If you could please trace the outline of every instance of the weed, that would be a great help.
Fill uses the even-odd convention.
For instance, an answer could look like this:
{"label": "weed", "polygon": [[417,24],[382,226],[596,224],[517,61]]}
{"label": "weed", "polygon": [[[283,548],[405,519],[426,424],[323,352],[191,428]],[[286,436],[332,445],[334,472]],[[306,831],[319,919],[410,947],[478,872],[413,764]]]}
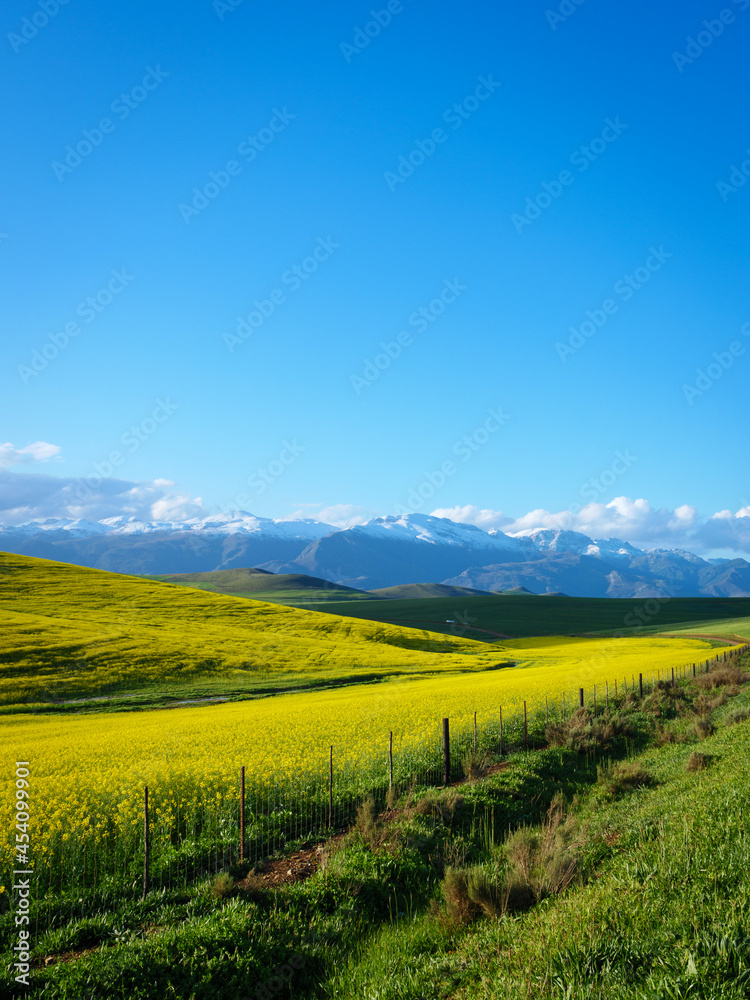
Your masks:
{"label": "weed", "polygon": [[693,751],[686,765],[686,770],[691,772],[703,770],[712,763],[713,757],[710,755],[700,753]]}
{"label": "weed", "polygon": [[462,768],[465,777],[470,780],[474,780],[483,777],[487,772],[489,768],[491,760],[490,755],[485,752],[470,751],[462,760]]}
{"label": "weed", "polygon": [[597,782],[611,798],[615,798],[623,794],[644,787],[654,785],[654,777],[644,766],[637,762],[624,762],[617,764],[613,764],[597,767]]}
{"label": "weed", "polygon": [[232,876],[225,872],[217,874],[211,883],[210,892],[212,897],[218,901],[226,899],[233,895],[235,891],[236,884]]}

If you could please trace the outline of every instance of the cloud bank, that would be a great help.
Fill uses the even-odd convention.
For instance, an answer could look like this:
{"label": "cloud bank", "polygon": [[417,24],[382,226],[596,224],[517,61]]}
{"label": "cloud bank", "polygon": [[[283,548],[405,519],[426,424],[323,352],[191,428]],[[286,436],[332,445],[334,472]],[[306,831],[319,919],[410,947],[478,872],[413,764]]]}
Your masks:
{"label": "cloud bank", "polygon": [[736,511],[723,510],[702,518],[694,506],[682,505],[675,508],[654,508],[647,500],[618,497],[607,503],[590,503],[576,512],[567,511],[551,512],[545,509],[536,509],[517,518],[510,517],[500,511],[469,506],[435,509],[431,514],[463,523],[474,524],[486,530],[495,528],[512,535],[523,535],[537,529],[562,529],[580,532],[594,538],[616,537],[642,548],[684,549],[702,555],[720,553],[750,556],[750,506],[745,506]]}
{"label": "cloud bank", "polygon": [[[684,549],[700,555],[734,555],[750,558],[750,505],[701,517],[695,507],[686,504],[673,508],[654,508],[647,500],[618,497],[607,503],[590,503],[579,510],[551,512],[541,507],[515,518],[497,510],[469,505],[433,509],[432,515],[478,526],[485,530],[497,529],[511,535],[523,535],[542,528],[578,531],[593,538],[617,537],[640,548]],[[194,497],[176,487],[171,480],[136,481],[91,475],[84,478],[57,476],[26,470],[25,466],[59,460],[60,446],[36,441],[19,449],[8,443],[0,444],[0,524],[13,525],[50,518],[79,518],[94,521],[125,514],[146,521],[176,521],[221,512],[206,507],[200,497]],[[358,525],[378,514],[352,504],[307,504],[282,519],[310,518],[342,528]]]}

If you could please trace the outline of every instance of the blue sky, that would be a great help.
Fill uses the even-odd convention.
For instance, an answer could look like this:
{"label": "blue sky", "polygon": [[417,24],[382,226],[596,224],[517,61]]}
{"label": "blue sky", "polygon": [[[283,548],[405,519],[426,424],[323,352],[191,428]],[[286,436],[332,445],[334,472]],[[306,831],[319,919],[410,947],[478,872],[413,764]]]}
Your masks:
{"label": "blue sky", "polygon": [[[5,289],[3,366],[0,370],[7,520],[56,512],[42,502],[52,476],[69,481],[101,472],[169,500],[159,511],[212,512],[238,506],[272,518],[337,510],[342,518],[408,510],[411,491],[429,494],[420,507],[499,525],[540,509],[555,512],[643,497],[652,512],[691,509],[695,519],[750,506],[746,453],[750,348],[747,235],[750,218],[750,127],[746,105],[750,1],[597,4],[397,2],[258,5],[197,0],[104,6],[89,0],[12,0],[2,9],[1,59],[4,78],[1,249]],[[115,511],[97,496],[87,505],[58,511],[93,516]]]}

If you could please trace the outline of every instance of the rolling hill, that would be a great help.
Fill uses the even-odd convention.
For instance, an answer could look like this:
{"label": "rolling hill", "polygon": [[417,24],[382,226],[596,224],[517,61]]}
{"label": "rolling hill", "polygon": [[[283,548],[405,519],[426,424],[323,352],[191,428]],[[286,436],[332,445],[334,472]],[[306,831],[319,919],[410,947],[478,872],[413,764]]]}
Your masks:
{"label": "rolling hill", "polygon": [[150,578],[158,581],[187,586],[216,593],[296,606],[303,606],[315,602],[374,599],[368,592],[335,584],[323,579],[299,574],[275,574],[268,571],[254,568],[237,568],[200,573],[155,576]]}
{"label": "rolling hill", "polygon": [[299,609],[22,556],[0,553],[0,705],[61,702],[70,699],[183,692],[190,686],[193,694],[227,696],[234,692],[271,691],[296,686],[445,670],[483,669],[498,665],[498,658],[481,643],[398,626]]}
{"label": "rolling hill", "polygon": [[395,599],[408,600],[420,598],[426,598],[441,597],[452,598],[470,596],[489,596],[490,592],[449,585],[424,583],[425,584],[408,584],[387,588],[383,588],[367,592],[372,597],[380,599]]}

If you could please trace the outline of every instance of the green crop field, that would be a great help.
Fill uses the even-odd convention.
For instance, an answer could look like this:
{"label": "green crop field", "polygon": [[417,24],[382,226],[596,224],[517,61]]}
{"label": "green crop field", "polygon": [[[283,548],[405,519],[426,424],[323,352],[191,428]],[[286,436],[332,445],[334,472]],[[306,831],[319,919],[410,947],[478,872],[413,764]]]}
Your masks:
{"label": "green crop field", "polygon": [[715,634],[728,634],[733,621],[742,638],[750,638],[750,598],[611,599],[607,598],[575,598],[560,596],[527,596],[515,594],[481,597],[441,598],[377,601],[348,605],[333,603],[317,610],[478,639],[491,642],[503,637],[523,637],[552,635],[649,634],[680,628],[691,630],[709,629],[712,622],[723,623],[723,631]]}
{"label": "green crop field", "polygon": [[200,573],[154,576],[145,579],[181,585],[221,594],[295,606],[306,606],[313,603],[369,600],[373,599],[368,592],[334,584],[319,578],[298,574],[275,574],[253,568],[238,568]]}

